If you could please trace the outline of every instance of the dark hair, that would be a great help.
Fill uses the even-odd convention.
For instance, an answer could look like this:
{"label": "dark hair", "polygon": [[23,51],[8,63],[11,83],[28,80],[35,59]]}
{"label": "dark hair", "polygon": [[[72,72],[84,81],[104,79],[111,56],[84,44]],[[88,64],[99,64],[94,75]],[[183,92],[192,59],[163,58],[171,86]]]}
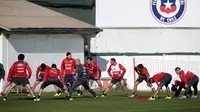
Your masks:
{"label": "dark hair", "polygon": [[43,71],[46,67],[46,64],[42,63],[40,66]]}
{"label": "dark hair", "polygon": [[51,67],[52,68],[57,68],[56,64],[52,64]]}
{"label": "dark hair", "polygon": [[67,56],[71,55],[71,53],[69,52],[67,52],[66,55]]}
{"label": "dark hair", "polygon": [[149,78],[148,82],[151,83],[153,82],[152,78]]}
{"label": "dark hair", "polygon": [[18,60],[24,60],[25,56],[24,54],[19,54],[18,56]]}
{"label": "dark hair", "polygon": [[141,69],[144,68],[143,64],[139,64],[138,67],[139,68]]}
{"label": "dark hair", "polygon": [[88,58],[86,59],[91,61],[92,59],[92,57],[86,57]]}
{"label": "dark hair", "polygon": [[176,66],[175,71],[177,70],[181,70],[181,68],[179,67],[177,67]]}
{"label": "dark hair", "polygon": [[114,58],[109,59],[114,62],[116,62],[116,59]]}

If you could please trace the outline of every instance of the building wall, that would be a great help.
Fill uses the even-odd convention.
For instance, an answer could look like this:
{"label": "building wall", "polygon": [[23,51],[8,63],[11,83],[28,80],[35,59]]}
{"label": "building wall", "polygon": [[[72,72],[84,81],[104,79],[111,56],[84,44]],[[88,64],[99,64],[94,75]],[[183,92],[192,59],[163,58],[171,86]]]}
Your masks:
{"label": "building wall", "polygon": [[[194,0],[187,0],[187,6],[186,11],[183,17],[177,23],[169,25],[163,24],[159,22],[154,18],[150,9],[150,2],[153,0],[125,0],[96,0],[96,26],[102,28],[103,32],[99,33],[96,37],[91,40],[91,49],[92,53],[98,55],[94,57],[99,65],[103,71],[103,77],[109,77],[106,71],[109,65],[109,59],[112,57],[116,58],[118,62],[123,64],[127,68],[127,72],[124,78],[127,78],[128,87],[130,90],[133,86],[134,80],[134,75],[133,68],[134,66],[133,59],[135,59],[135,65],[142,63],[148,68],[151,76],[159,72],[168,72],[172,74],[174,79],[177,76],[174,72],[174,67],[179,66],[183,69],[189,70],[195,73],[199,76],[200,72],[199,70],[200,60],[199,61],[200,56],[193,54],[200,52],[199,40],[200,32],[200,23],[198,20],[200,17],[198,14],[199,7],[196,6],[200,1]],[[143,81],[138,90],[150,90]],[[166,55],[160,56],[156,55],[156,53],[176,53],[170,56]],[[190,53],[194,55],[181,55],[181,56],[175,54],[182,53]]]}
{"label": "building wall", "polygon": [[[11,34],[10,37],[6,41],[3,47],[6,51],[8,55],[4,57],[4,60],[9,60],[3,64],[7,65],[8,67],[6,71],[8,71],[13,62],[17,60],[17,56],[20,52],[21,53],[25,54],[26,58],[25,59],[30,65],[32,69],[33,74],[30,80],[30,83],[33,84],[35,80],[35,75],[36,69],[41,63],[45,63],[49,65],[53,63],[57,64],[58,68],[60,68],[60,66],[62,59],[66,57],[66,52],[71,52],[74,58],[80,58],[82,62],[83,60],[84,62],[84,40],[81,35],[77,35],[57,34]],[[54,90],[54,88],[50,87],[45,90],[50,91]],[[36,90],[36,92],[39,88],[39,85]]]}
{"label": "building wall", "polygon": [[150,9],[150,2],[153,1],[158,1],[156,0],[136,0],[138,1],[132,0],[125,0],[127,1],[121,0],[97,0],[96,3],[96,25],[99,27],[199,27],[200,25],[200,21],[197,21],[200,19],[200,15],[198,14],[200,9],[198,5],[200,1],[196,0],[185,0],[187,5],[186,11],[184,16],[183,17],[178,23],[170,25],[161,24],[154,18]]}

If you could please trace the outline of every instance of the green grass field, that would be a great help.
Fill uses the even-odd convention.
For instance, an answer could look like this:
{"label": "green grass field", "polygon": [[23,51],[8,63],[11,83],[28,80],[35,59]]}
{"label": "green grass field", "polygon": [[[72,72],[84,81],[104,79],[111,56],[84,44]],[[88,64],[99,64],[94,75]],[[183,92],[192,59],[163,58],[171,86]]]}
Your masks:
{"label": "green grass field", "polygon": [[[74,99],[73,101],[69,101],[63,100],[64,96],[58,97],[53,97],[54,93],[44,93],[42,98],[40,102],[35,102],[31,101],[29,96],[23,95],[18,95],[14,94],[10,95],[10,96],[7,101],[4,102],[1,97],[0,104],[0,112],[148,112],[200,112],[200,98],[196,99],[186,99],[182,100],[175,98],[171,100],[159,99],[155,101],[149,101],[146,99],[131,99],[126,96],[123,95],[123,92],[115,90],[112,90],[107,97],[103,98],[99,98],[95,99],[90,97],[89,93],[84,93],[85,97],[77,97],[75,93],[74,95]],[[151,93],[149,92],[139,92],[140,95],[151,95]],[[162,94],[163,98],[165,95],[163,92]]]}

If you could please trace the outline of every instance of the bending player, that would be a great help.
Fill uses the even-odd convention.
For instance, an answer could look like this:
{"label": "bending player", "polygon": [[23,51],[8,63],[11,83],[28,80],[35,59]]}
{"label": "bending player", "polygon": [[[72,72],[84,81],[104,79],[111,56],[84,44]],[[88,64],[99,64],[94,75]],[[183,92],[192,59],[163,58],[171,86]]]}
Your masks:
{"label": "bending player", "polygon": [[103,93],[104,91],[104,89],[102,85],[100,80],[101,76],[101,70],[98,65],[94,62],[92,61],[92,57],[88,57],[87,60],[87,61],[84,65],[88,70],[89,71],[89,75],[90,79],[96,81],[98,85],[102,91]]}
{"label": "bending player", "polygon": [[45,75],[43,81],[43,82],[40,89],[39,94],[37,98],[38,101],[40,101],[41,96],[44,89],[48,86],[52,84],[57,86],[58,87],[62,90],[63,90],[66,96],[66,99],[69,100],[73,100],[70,96],[68,92],[64,87],[63,84],[64,86],[64,80],[62,75],[59,69],[58,70],[56,64],[52,64],[52,65],[51,67]]}
{"label": "bending player", "polygon": [[[182,83],[180,77],[176,77],[178,78],[175,78],[174,83],[172,85],[171,89],[174,93],[174,97],[178,97],[182,90],[183,89],[185,89],[185,85],[183,81]],[[190,88],[189,94],[190,98],[192,96],[192,92]],[[186,92],[184,94],[186,97]]]}
{"label": "bending player", "polygon": [[88,78],[89,80],[88,70],[85,66],[81,64],[80,59],[76,59],[75,63],[76,63],[77,78],[75,82],[73,84],[71,89],[70,90],[70,95],[72,95],[72,92],[78,87],[82,85],[85,89],[86,90],[91,93],[93,97],[97,97],[96,93],[89,87]]}
{"label": "bending player", "polygon": [[134,85],[133,92],[131,96],[129,97],[133,97],[137,95],[137,89],[138,85],[144,81],[145,80],[147,84],[148,87],[152,87],[152,90],[154,94],[155,90],[152,86],[153,85],[150,85],[148,81],[149,81],[149,77],[150,77],[149,73],[146,67],[145,67],[141,64],[137,65],[139,66],[134,67],[134,69],[138,74],[139,75],[137,79],[135,84]]}
{"label": "bending player", "polygon": [[199,78],[193,73],[189,71],[185,71],[181,70],[181,69],[180,67],[176,67],[175,70],[176,74],[179,75],[180,78],[183,83],[184,81],[184,85],[186,89],[186,91],[185,95],[181,97],[181,99],[190,98],[190,95],[189,93],[191,89],[192,86],[194,90],[194,94],[195,95],[191,96],[191,98],[197,98],[198,89],[197,85],[198,87]]}
{"label": "bending player", "polygon": [[[39,83],[43,81],[45,73],[51,68],[47,65],[43,63],[39,66],[38,67],[36,71],[36,81],[35,81],[33,86],[32,89],[34,91],[36,87]],[[55,88],[57,92],[54,96],[60,96],[61,94],[61,90],[56,86],[53,87]]]}
{"label": "bending player", "polygon": [[[13,88],[17,85],[21,85],[26,86],[26,87],[29,91],[32,96],[34,101],[37,101],[35,96],[32,90],[28,79],[30,79],[32,73],[31,68],[30,68],[28,63],[24,61],[25,56],[23,54],[19,54],[18,57],[18,61],[14,62],[10,69],[9,73],[11,74],[8,74],[13,76],[9,76],[11,78],[12,77],[12,81],[13,81],[8,89],[8,90],[5,95],[3,99],[4,101],[8,99],[7,98]],[[27,73],[28,70],[28,75]],[[10,80],[9,78],[8,80]]]}
{"label": "bending player", "polygon": [[127,95],[126,89],[125,82],[123,78],[124,74],[125,76],[126,70],[120,63],[117,63],[115,58],[111,58],[110,60],[110,64],[111,64],[108,69],[107,71],[109,75],[112,79],[110,84],[109,86],[102,95],[102,97],[105,97],[114,84],[117,84],[115,83],[119,82],[124,91],[125,95]]}
{"label": "bending player", "polygon": [[170,88],[168,86],[170,83],[172,79],[172,77],[169,73],[163,72],[161,72],[156,74],[151,78],[149,80],[150,83],[154,83],[154,82],[158,85],[157,90],[156,90],[154,95],[147,100],[155,100],[156,96],[158,96],[160,91],[161,90],[163,86],[165,86],[167,90],[167,97],[164,99],[171,99]]}

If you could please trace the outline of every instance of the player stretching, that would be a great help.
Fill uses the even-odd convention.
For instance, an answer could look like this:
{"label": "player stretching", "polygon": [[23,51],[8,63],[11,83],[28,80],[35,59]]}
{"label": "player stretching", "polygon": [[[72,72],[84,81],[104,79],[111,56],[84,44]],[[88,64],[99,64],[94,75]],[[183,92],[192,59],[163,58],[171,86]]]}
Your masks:
{"label": "player stretching", "polygon": [[129,97],[133,97],[137,95],[137,89],[138,85],[144,81],[145,80],[147,84],[148,88],[149,87],[151,86],[152,88],[153,93],[155,91],[154,88],[150,85],[149,86],[148,80],[149,82],[149,78],[150,76],[146,67],[145,67],[141,64],[137,65],[139,66],[134,67],[134,69],[138,74],[139,75],[137,79],[135,84],[134,85],[133,92],[131,96]]}
{"label": "player stretching", "polygon": [[37,100],[40,101],[41,96],[44,89],[48,86],[52,84],[57,86],[58,87],[62,90],[63,90],[66,95],[66,99],[69,100],[73,100],[70,96],[67,90],[65,89],[64,88],[64,81],[63,76],[60,71],[59,68],[58,70],[56,64],[52,64],[52,65],[51,67],[45,75],[43,81],[42,85],[41,86]]}
{"label": "player stretching", "polygon": [[87,60],[87,61],[84,65],[86,66],[89,72],[89,75],[90,79],[96,81],[98,85],[104,93],[104,89],[100,81],[101,75],[101,70],[96,63],[92,61],[92,57],[88,57]]}
{"label": "player stretching", "polygon": [[[29,91],[32,96],[34,101],[37,101],[35,96],[32,90],[28,79],[30,79],[32,73],[31,68],[30,68],[28,63],[24,61],[25,56],[23,54],[19,54],[18,57],[18,61],[14,62],[14,63],[11,67],[9,72],[11,76],[8,76],[11,78],[12,76],[12,81],[13,81],[8,89],[8,90],[5,95],[3,100],[5,101],[13,88],[17,85],[21,85],[26,86],[26,87]],[[27,73],[28,70],[28,75]],[[9,78],[8,80],[10,80]]]}
{"label": "player stretching", "polygon": [[156,96],[158,96],[159,93],[163,86],[165,86],[167,90],[167,97],[164,99],[171,99],[170,88],[168,86],[170,83],[172,79],[172,77],[169,73],[163,72],[161,72],[156,74],[151,78],[149,80],[150,83],[154,83],[154,82],[158,85],[157,90],[156,90],[154,95],[147,100],[155,100]]}
{"label": "player stretching", "polygon": [[124,91],[125,95],[127,94],[126,91],[125,82],[123,78],[124,74],[125,76],[126,70],[121,64],[116,62],[115,58],[111,58],[110,60],[110,64],[111,64],[108,69],[107,71],[109,75],[112,79],[110,84],[109,86],[102,95],[102,97],[105,97],[110,89],[112,88],[112,86],[118,82],[119,82]]}
{"label": "player stretching", "polygon": [[[176,77],[178,78],[175,78],[173,85],[172,83],[171,91],[175,92],[174,93],[174,97],[178,97],[184,87],[185,90],[185,85],[183,81],[182,83],[180,77]],[[190,98],[192,96],[192,92],[190,88],[189,94]],[[184,95],[186,96],[187,95],[185,91]]]}
{"label": "player stretching", "polygon": [[[36,71],[36,81],[35,81],[33,86],[32,89],[34,91],[36,87],[39,83],[43,81],[45,73],[51,68],[47,65],[43,63],[39,66],[38,67]],[[56,92],[55,96],[60,96],[61,95],[61,91],[59,90],[57,86],[54,86],[55,90],[56,88],[57,94]]]}
{"label": "player stretching", "polygon": [[86,90],[91,93],[93,97],[97,97],[96,93],[91,89],[90,89],[88,81],[89,77],[88,73],[88,69],[83,65],[81,64],[80,59],[76,59],[76,64],[77,78],[75,82],[73,84],[71,89],[70,90],[70,95],[72,95],[72,93],[75,89],[81,85],[86,89],[84,90]]}
{"label": "player stretching", "polygon": [[197,98],[198,89],[197,85],[198,87],[199,78],[193,73],[189,71],[185,71],[181,70],[181,69],[180,67],[176,67],[175,70],[176,74],[179,75],[180,78],[182,82],[184,82],[185,85],[184,85],[186,89],[186,91],[185,95],[180,98],[182,99],[189,98],[190,96],[189,93],[192,86],[194,90],[194,95],[190,97],[192,98]]}

